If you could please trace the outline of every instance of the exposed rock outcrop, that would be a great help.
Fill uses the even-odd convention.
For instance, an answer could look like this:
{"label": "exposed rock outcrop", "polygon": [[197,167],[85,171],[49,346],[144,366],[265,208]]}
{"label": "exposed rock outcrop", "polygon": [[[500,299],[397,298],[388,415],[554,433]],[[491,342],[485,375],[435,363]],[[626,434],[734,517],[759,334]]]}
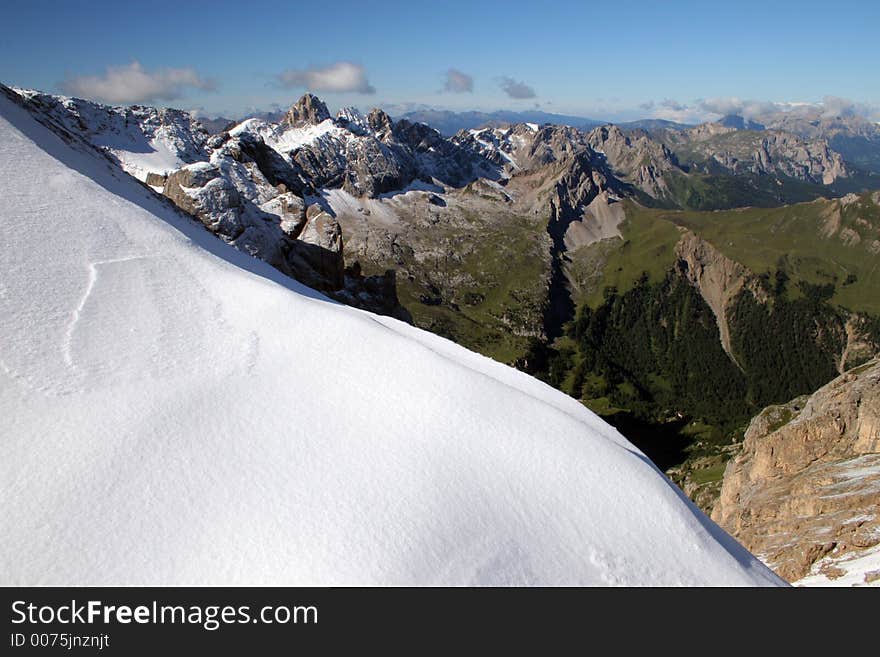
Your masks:
{"label": "exposed rock outcrop", "polygon": [[331,116],[325,103],[312,94],[305,94],[293,105],[290,108],[282,120],[282,123],[291,127],[300,127],[304,125],[316,125],[327,119]]}
{"label": "exposed rock outcrop", "polygon": [[155,187],[163,188],[167,180],[167,175],[159,173],[152,172],[148,172],[145,178],[145,182],[148,186]]}
{"label": "exposed rock outcrop", "polygon": [[725,472],[720,498],[711,517],[789,582],[804,578],[821,559],[830,579],[839,574],[832,569],[859,553],[880,544],[880,361],[874,360],[841,376],[808,397],[801,397],[783,405],[769,407],[751,421],[740,453],[730,461]]}
{"label": "exposed rock outcrop", "polygon": [[373,108],[366,117],[367,124],[372,132],[380,139],[382,139],[392,132],[393,122],[390,116],[385,112],[377,108]]}
{"label": "exposed rock outcrop", "polygon": [[742,265],[726,257],[706,240],[687,230],[682,236],[675,248],[679,271],[695,287],[712,310],[717,322],[722,346],[731,359],[736,362],[731,348],[730,329],[728,311],[731,304],[742,291],[747,288],[761,300],[765,295],[758,285],[754,285],[754,275]]}
{"label": "exposed rock outcrop", "polygon": [[678,167],[674,154],[665,145],[652,139],[645,131],[635,131],[627,135],[615,125],[606,125],[593,129],[588,136],[588,142],[591,148],[605,158],[614,172],[650,196],[656,198],[664,197],[668,189],[663,173]]}
{"label": "exposed rock outcrop", "polygon": [[760,118],[770,128],[792,132],[806,138],[818,138],[825,139],[833,149],[840,153],[848,162],[857,166],[862,170],[880,173],[880,124],[857,112],[829,112],[827,107],[819,106],[805,106],[800,108],[796,112],[782,111],[770,113]]}
{"label": "exposed rock outcrop", "polygon": [[805,138],[793,133],[776,130],[737,129],[728,124],[706,123],[686,130],[676,131],[664,131],[661,136],[679,155],[679,159],[690,167],[709,173],[714,173],[721,169],[733,174],[780,175],[810,183],[829,185],[841,178],[847,178],[851,173],[840,154],[830,148],[828,142],[819,138]]}
{"label": "exposed rock outcrop", "polygon": [[403,188],[417,176],[417,172],[411,160],[398,156],[389,146],[375,139],[360,139],[348,141],[345,156],[346,163],[342,188],[354,196],[365,196],[374,198],[383,193]]}
{"label": "exposed rock outcrop", "polygon": [[308,267],[297,267],[297,269],[315,273],[316,279],[305,281],[310,286],[325,290],[340,290],[344,285],[344,264],[342,230],[336,219],[316,205],[308,207],[306,214],[306,223],[298,239],[291,246],[290,260],[295,264],[300,258],[306,262]]}
{"label": "exposed rock outcrop", "polygon": [[199,162],[179,169],[168,176],[164,186],[163,193],[182,209],[198,218],[212,231],[229,240],[234,239],[243,231],[240,214],[242,203],[238,192],[230,180],[222,176],[218,167],[210,162]]}
{"label": "exposed rock outcrop", "polygon": [[313,189],[312,185],[305,180],[302,170],[282,157],[279,153],[267,145],[260,137],[247,132],[243,132],[230,141],[229,147],[232,155],[240,161],[244,158],[254,162],[268,182],[274,186],[284,185],[285,189],[300,195]]}
{"label": "exposed rock outcrop", "polygon": [[623,203],[608,191],[603,191],[596,196],[586,207],[581,218],[570,223],[564,236],[566,251],[572,251],[593,244],[599,241],[615,237],[621,237],[620,226],[625,219]]}

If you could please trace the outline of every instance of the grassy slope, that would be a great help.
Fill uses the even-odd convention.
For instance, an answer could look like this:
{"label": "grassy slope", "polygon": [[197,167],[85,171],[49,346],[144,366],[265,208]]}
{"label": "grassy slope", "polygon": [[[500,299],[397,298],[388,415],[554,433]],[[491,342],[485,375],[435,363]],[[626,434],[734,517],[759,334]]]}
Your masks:
{"label": "grassy slope", "polygon": [[577,305],[585,303],[593,307],[602,301],[603,290],[607,287],[614,287],[621,291],[626,291],[632,287],[643,272],[647,271],[652,282],[661,280],[674,261],[673,249],[681,234],[674,223],[661,217],[658,211],[641,209],[634,204],[628,203],[626,209],[626,219],[621,227],[623,241],[617,238],[584,248],[571,254],[572,269],[578,269],[588,259],[600,253],[604,254],[604,264],[601,276],[592,278],[589,285],[583,285],[575,299]]}
{"label": "grassy slope", "polygon": [[[709,241],[726,255],[757,273],[773,272],[782,266],[794,282],[801,280],[815,284],[835,283],[835,294],[831,302],[853,311],[880,315],[880,257],[875,251],[880,245],[880,208],[863,195],[860,201],[842,208],[840,202],[825,200],[772,209],[751,208],[709,213],[688,212],[660,213],[656,219],[671,221],[694,231]],[[823,234],[823,227],[834,220],[832,215],[840,209],[840,228],[832,235]],[[855,276],[855,282],[845,284],[849,276]],[[853,243],[852,235],[857,235],[858,243]]]}
{"label": "grassy slope", "polygon": [[[758,273],[773,273],[782,265],[790,277],[789,294],[796,295],[798,280],[819,284],[835,283],[835,294],[831,302],[857,312],[880,314],[880,254],[875,252],[880,244],[880,195],[862,194],[858,202],[845,205],[824,199],[781,208],[750,208],[712,212],[659,210],[628,203],[626,210],[627,218],[622,228],[623,239],[608,240],[573,253],[570,271],[577,284],[575,299],[577,305],[595,309],[602,303],[604,288],[614,286],[621,293],[631,289],[643,271],[647,271],[652,282],[660,281],[674,262],[674,247],[684,229],[692,230],[709,241],[726,255]],[[680,467],[675,469],[677,480],[690,483],[695,499],[710,507],[717,495],[717,485],[729,454],[726,444],[733,435],[693,419],[683,426],[661,425],[646,428],[645,434],[663,433],[673,453],[677,444],[686,459]],[[584,399],[584,403],[613,422],[615,413],[628,410],[615,407],[600,391],[605,383],[596,374],[589,374],[585,391],[596,390],[597,394]],[[836,209],[840,209],[840,223],[833,236],[826,233]],[[573,360],[574,366],[582,359],[577,353]],[[845,283],[851,274],[855,276],[855,282]],[[853,233],[858,235],[858,243],[853,243]]]}
{"label": "grassy slope", "polygon": [[[623,241],[614,240],[611,245],[594,246],[572,255],[574,268],[600,250],[604,252],[605,267],[602,276],[594,276],[589,287],[581,288],[578,300],[593,307],[601,301],[604,287],[613,286],[622,292],[630,288],[643,271],[648,271],[652,280],[658,280],[674,262],[673,249],[683,227],[705,238],[723,253],[757,273],[772,273],[783,266],[794,284],[801,280],[815,284],[836,283],[832,302],[853,311],[880,314],[880,236],[880,206],[872,200],[870,194],[863,194],[858,202],[843,206],[839,201],[826,199],[777,208],[746,208],[712,212],[656,210],[629,203],[626,209],[627,219],[622,227]],[[840,207],[840,226],[832,236],[823,235],[823,228]],[[845,283],[851,275],[856,277],[854,282]],[[858,235],[858,243],[852,243],[853,234]]]}
{"label": "grassy slope", "polygon": [[[398,276],[398,292],[401,303],[411,312],[416,325],[449,338],[465,346],[505,363],[510,363],[526,354],[530,341],[529,332],[541,330],[542,312],[549,262],[547,237],[543,227],[516,215],[511,215],[502,222],[484,222],[475,216],[472,231],[449,230],[447,235],[434,235],[438,242],[463,255],[459,261],[406,261],[402,267],[413,276]],[[423,302],[428,281],[439,290],[437,305]]]}
{"label": "grassy slope", "polygon": [[829,194],[829,188],[781,176],[775,176],[744,174],[734,176],[721,172],[719,167],[719,173],[710,174],[694,172],[687,175],[675,172],[667,174],[666,179],[674,205],[695,210],[714,210],[746,206],[771,207],[813,200]]}

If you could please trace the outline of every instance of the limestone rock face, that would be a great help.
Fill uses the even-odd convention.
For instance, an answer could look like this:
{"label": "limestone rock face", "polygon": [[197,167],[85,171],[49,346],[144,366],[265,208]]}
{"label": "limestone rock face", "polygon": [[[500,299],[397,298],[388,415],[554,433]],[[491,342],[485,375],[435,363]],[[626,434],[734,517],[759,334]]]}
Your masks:
{"label": "limestone rock face", "polygon": [[611,168],[624,179],[634,184],[640,189],[654,198],[662,197],[667,190],[667,186],[662,174],[678,166],[674,156],[665,145],[652,139],[643,130],[626,134],[613,124],[594,128],[588,135],[588,142],[591,148],[604,156]]}
{"label": "limestone rock face", "polygon": [[289,162],[273,149],[268,146],[261,138],[245,131],[230,142],[233,153],[236,149],[240,153],[239,160],[243,159],[253,161],[269,183],[275,186],[284,185],[285,189],[301,195],[311,187],[304,179],[302,171],[293,164]]}
{"label": "limestone rock face", "polygon": [[342,234],[339,224],[333,217],[317,205],[312,205],[307,208],[306,213],[307,222],[299,237],[302,241],[319,246],[335,253],[341,253],[343,249]]}
{"label": "limestone rock face", "polygon": [[326,291],[340,290],[344,285],[344,265],[342,230],[336,219],[316,205],[311,205],[306,212],[306,223],[298,239],[292,243],[288,259],[292,269],[298,274],[297,278],[311,287]]}
{"label": "limestone rock face", "polygon": [[241,233],[242,229],[240,214],[242,203],[237,190],[228,178],[222,176],[217,166],[206,162],[201,162],[186,166],[169,174],[162,193],[173,201],[178,207],[200,219],[210,230],[227,239],[233,239]]}
{"label": "limestone rock face", "polygon": [[567,159],[584,150],[586,146],[586,140],[581,132],[566,126],[543,126],[531,135],[520,129],[520,134],[512,134],[512,137],[526,140],[527,146],[517,160],[522,168],[531,169]]}
{"label": "limestone rock face", "polygon": [[729,124],[708,123],[680,131],[666,131],[661,137],[680,154],[683,163],[707,173],[715,172],[720,168],[730,174],[780,175],[810,183],[830,185],[839,179],[848,177],[850,172],[840,154],[831,149],[827,141],[820,138],[806,138],[794,133],[777,130],[739,129]]}
{"label": "limestone rock face", "polygon": [[167,175],[151,172],[147,172],[145,179],[145,183],[150,186],[155,187],[164,187],[164,185],[167,180]]}
{"label": "limestone rock face", "polygon": [[706,240],[689,231],[684,234],[675,247],[679,270],[684,276],[700,293],[715,315],[719,330],[722,346],[727,354],[735,361],[731,349],[728,310],[731,304],[745,287],[749,289],[759,298],[763,298],[762,291],[755,283],[753,274],[740,264],[726,257]]}
{"label": "limestone rock face", "polygon": [[769,407],[751,421],[740,453],[728,463],[720,496],[711,517],[788,581],[797,581],[822,566],[830,579],[844,570],[843,564],[880,544],[880,361],[875,360],[839,377],[808,397],[801,397],[784,405]]}
{"label": "limestone rock face", "polygon": [[331,116],[325,103],[312,94],[305,94],[289,109],[282,121],[282,123],[292,127],[299,127],[305,125],[316,125],[327,119]]}
{"label": "limestone rock face", "polygon": [[361,139],[348,141],[346,152],[347,166],[344,175],[343,189],[356,197],[365,196],[373,198],[380,194],[405,187],[416,175],[416,170],[409,158],[399,157],[392,148],[375,139]]}
{"label": "limestone rock face", "polygon": [[389,115],[385,112],[375,107],[366,117],[367,123],[371,131],[380,139],[388,135],[392,130],[393,123]]}
{"label": "limestone rock face", "polygon": [[492,162],[505,168],[508,173],[532,171],[582,156],[589,158],[592,167],[633,186],[655,198],[666,197],[669,192],[664,174],[678,167],[675,157],[667,147],[643,131],[624,132],[615,125],[604,125],[587,132],[564,126],[525,124],[518,124],[505,128],[489,127],[477,130],[463,130],[454,137],[453,141],[468,149],[479,153]]}
{"label": "limestone rock face", "polygon": [[593,168],[591,159],[588,153],[583,152],[572,159],[556,183],[554,203],[558,209],[557,219],[574,214],[581,207],[591,202],[604,188],[605,179],[600,172]]}

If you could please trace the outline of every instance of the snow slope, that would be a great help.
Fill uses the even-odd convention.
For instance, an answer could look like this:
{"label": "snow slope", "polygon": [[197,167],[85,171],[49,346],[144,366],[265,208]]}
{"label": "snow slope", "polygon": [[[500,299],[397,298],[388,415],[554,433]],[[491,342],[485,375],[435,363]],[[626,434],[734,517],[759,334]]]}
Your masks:
{"label": "snow slope", "polygon": [[0,93],[0,494],[0,584],[718,584],[780,584],[780,580],[691,505],[638,450],[577,402],[531,378],[410,326],[332,303],[267,266],[225,245],[85,146],[65,143]]}
{"label": "snow slope", "polygon": [[[287,154],[305,145],[312,144],[319,140],[334,140],[343,144],[350,137],[352,133],[336,125],[333,119],[329,118],[315,125],[308,125],[294,128],[277,124],[271,124],[259,119],[250,118],[240,123],[229,131],[229,135],[235,137],[245,132],[249,132],[263,139],[266,144],[281,154]],[[337,146],[342,150],[344,151],[344,146]]]}
{"label": "snow slope", "polygon": [[82,135],[92,144],[109,154],[127,172],[142,181],[146,180],[148,173],[166,174],[187,164],[207,159],[209,155],[204,145],[209,134],[190,113],[180,110],[142,106],[114,107],[82,99],[46,94],[34,90],[16,89],[17,93],[40,105],[45,110],[45,115],[70,132]]}

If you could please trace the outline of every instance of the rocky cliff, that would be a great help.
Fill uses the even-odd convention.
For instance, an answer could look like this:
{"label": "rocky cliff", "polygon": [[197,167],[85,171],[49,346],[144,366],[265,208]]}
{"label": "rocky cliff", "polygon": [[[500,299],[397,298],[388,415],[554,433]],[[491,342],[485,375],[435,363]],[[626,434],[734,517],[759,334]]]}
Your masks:
{"label": "rocky cliff", "polygon": [[797,581],[807,576],[865,584],[880,579],[880,562],[876,570],[853,571],[875,561],[865,558],[880,546],[880,361],[874,360],[841,376],[810,395],[782,405],[769,407],[751,421],[740,453],[730,461],[725,472],[719,500],[711,517],[788,581]]}
{"label": "rocky cliff", "polygon": [[731,174],[778,175],[813,184],[831,185],[841,178],[846,178],[852,174],[840,154],[832,149],[825,139],[815,137],[809,138],[781,130],[763,130],[741,129],[725,123],[707,123],[684,130],[666,130],[658,135],[676,154],[681,162],[690,170],[701,170],[707,173],[725,172]]}
{"label": "rocky cliff", "polygon": [[759,119],[766,123],[767,127],[797,134],[805,138],[820,138],[825,140],[851,164],[866,171],[880,173],[880,125],[869,118],[852,111],[829,112],[827,108],[805,106],[794,112],[772,112]]}
{"label": "rocky cliff", "polygon": [[711,309],[717,321],[721,343],[726,353],[736,362],[731,348],[729,310],[733,302],[743,290],[747,289],[758,298],[763,300],[766,296],[756,283],[756,277],[741,264],[726,257],[708,242],[692,232],[686,231],[675,247],[675,252],[679,271],[700,293]]}
{"label": "rocky cliff", "polygon": [[624,180],[653,198],[662,198],[668,194],[668,186],[664,176],[666,172],[679,169],[676,158],[664,144],[654,140],[644,131],[636,131],[626,134],[615,125],[606,125],[593,129],[588,136],[588,144],[606,160],[612,169]]}

